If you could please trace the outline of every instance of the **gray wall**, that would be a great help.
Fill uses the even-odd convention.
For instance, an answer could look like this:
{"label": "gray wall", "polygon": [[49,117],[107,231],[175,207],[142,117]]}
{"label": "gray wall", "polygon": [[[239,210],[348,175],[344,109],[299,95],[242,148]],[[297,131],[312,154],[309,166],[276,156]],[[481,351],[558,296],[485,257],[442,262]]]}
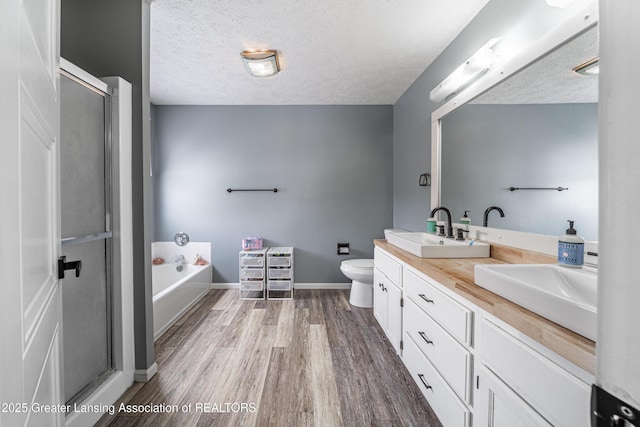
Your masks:
{"label": "gray wall", "polygon": [[[371,258],[373,254],[373,239],[382,237],[384,228],[392,226],[392,106],[154,106],[154,137],[155,237],[158,241],[172,240],[177,231],[186,231],[193,241],[211,241],[215,283],[233,283],[238,281],[238,254],[243,236],[263,236],[266,246],[295,246],[295,282],[300,283],[343,283],[348,281],[338,269],[342,259],[361,257]],[[278,188],[278,192],[226,193],[228,188]],[[338,256],[335,251],[337,242],[351,243],[351,257]]]}
{"label": "gray wall", "polygon": [[149,4],[144,0],[61,0],[61,56],[95,76],[120,76],[132,84],[132,149],[133,195],[132,199],[133,213],[135,357],[136,369],[146,369],[154,363],[153,342],[152,304],[150,273],[149,227],[152,223],[148,186],[149,182],[147,168],[149,128],[148,111],[149,100],[148,49],[149,34],[148,30]]}
{"label": "gray wall", "polygon": [[[442,126],[442,204],[450,209],[456,222],[466,210],[471,210],[472,225],[482,225],[484,209],[493,205],[501,206],[505,213],[504,219],[496,213],[491,214],[489,225],[493,227],[551,235],[562,235],[568,227],[567,219],[575,220],[578,233],[588,240],[597,240],[598,182],[598,143],[597,104],[488,105],[475,105],[471,104],[458,109],[444,119]],[[510,186],[521,187],[568,187],[569,191],[508,191]]]}
{"label": "gray wall", "polygon": [[[136,369],[147,369],[153,362],[152,305],[150,284],[149,237],[154,218],[151,206],[151,189],[148,176],[148,89],[148,23],[149,5],[147,1],[113,0],[61,0],[61,55],[96,76],[116,75],[121,76],[133,84],[133,154],[134,266],[134,309],[136,348]],[[419,230],[424,229],[430,199],[429,190],[418,186],[417,182],[419,174],[430,170],[430,114],[439,106],[427,100],[429,91],[490,38],[503,34],[514,28],[519,28],[521,39],[526,40],[547,30],[536,18],[542,9],[547,14],[561,14],[562,10],[547,7],[544,2],[537,0],[492,0],[438,59],[422,74],[393,107],[393,204],[391,209],[391,178],[386,179],[391,167],[391,148],[387,150],[385,169],[381,171],[389,188],[376,190],[385,192],[388,202],[377,207],[385,212],[385,218],[375,227],[380,236],[383,228],[390,225],[392,208],[396,227]],[[316,225],[310,221],[320,214],[307,209],[310,220],[307,229],[320,230],[317,234],[330,234],[333,248],[340,227],[348,229],[350,223],[343,214],[334,223],[328,220]],[[336,270],[339,259],[328,262],[331,252],[324,240],[315,245],[309,256],[315,256]],[[328,194],[306,193],[295,191],[299,200],[315,195],[308,203],[317,207],[316,199],[322,200]],[[370,255],[371,245],[353,241],[358,256]],[[310,138],[319,138],[318,134],[305,134],[298,139],[303,142]],[[217,280],[233,280],[231,275],[217,273]],[[166,230],[156,239],[169,239],[173,232]],[[294,239],[286,236],[286,241],[278,241],[271,244],[294,244]],[[244,230],[230,239],[237,248],[236,239],[249,232]],[[536,24],[530,28],[522,20],[523,15]],[[309,152],[319,156],[326,155],[326,151],[318,149]],[[327,120],[322,130],[327,131],[334,125]],[[262,230],[254,230],[270,239],[279,239],[268,235]],[[207,236],[196,233],[195,237],[205,241]],[[344,281],[337,273],[331,280]],[[358,216],[360,222],[372,213]],[[164,223],[155,227],[156,232],[165,227]],[[326,185],[322,184],[320,192],[327,193]],[[300,181],[309,186],[309,177]],[[386,130],[391,133],[391,118]],[[214,255],[219,246],[214,240]],[[321,176],[312,166],[311,172]],[[378,124],[372,120],[370,126],[374,127]],[[170,223],[165,226],[182,225]],[[331,119],[340,122],[340,117]],[[367,204],[376,204],[372,199]]]}
{"label": "gray wall", "polygon": [[492,37],[503,36],[513,43],[524,46],[529,42],[538,38],[559,22],[571,10],[548,7],[544,1],[534,0],[491,0],[469,24],[398,100],[394,106],[394,156],[393,201],[394,227],[417,231],[425,230],[430,208],[430,188],[418,186],[419,174],[431,171],[431,114],[445,102],[436,103],[429,101],[429,92]]}

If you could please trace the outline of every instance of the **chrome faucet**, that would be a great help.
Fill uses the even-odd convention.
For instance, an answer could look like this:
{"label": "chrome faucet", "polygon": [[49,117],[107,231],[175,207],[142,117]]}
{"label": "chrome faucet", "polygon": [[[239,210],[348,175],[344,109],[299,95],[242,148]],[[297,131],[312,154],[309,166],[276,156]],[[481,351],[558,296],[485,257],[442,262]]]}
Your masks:
{"label": "chrome faucet", "polygon": [[176,255],[172,257],[172,263],[176,265],[176,270],[181,273],[183,269],[186,262],[184,255]]}
{"label": "chrome faucet", "polygon": [[486,227],[488,226],[488,217],[489,213],[493,210],[497,210],[499,212],[500,216],[501,217],[505,217],[505,215],[503,211],[500,207],[496,206],[491,206],[485,210],[483,218],[483,226]]}
{"label": "chrome faucet", "polygon": [[452,219],[450,211],[445,207],[440,206],[442,207],[437,207],[432,210],[430,214],[430,217],[434,217],[435,213],[439,211],[444,211],[447,216],[447,238],[454,238],[453,231],[452,223]]}

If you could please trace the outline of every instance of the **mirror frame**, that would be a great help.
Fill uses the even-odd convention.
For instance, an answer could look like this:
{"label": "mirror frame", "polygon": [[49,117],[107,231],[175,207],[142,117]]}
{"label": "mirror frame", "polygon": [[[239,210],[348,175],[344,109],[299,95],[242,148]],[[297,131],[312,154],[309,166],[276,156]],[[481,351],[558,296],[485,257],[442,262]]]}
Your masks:
{"label": "mirror frame", "polygon": [[[597,1],[593,1],[584,7],[578,10],[563,23],[528,45],[519,52],[511,57],[499,60],[480,78],[434,111],[431,116],[431,171],[432,183],[430,200],[432,209],[441,204],[441,171],[442,120],[446,115],[519,72],[528,66],[565,43],[596,25],[599,18]],[[470,226],[470,237],[544,253],[553,254],[557,253],[557,236],[551,236],[517,231]]]}

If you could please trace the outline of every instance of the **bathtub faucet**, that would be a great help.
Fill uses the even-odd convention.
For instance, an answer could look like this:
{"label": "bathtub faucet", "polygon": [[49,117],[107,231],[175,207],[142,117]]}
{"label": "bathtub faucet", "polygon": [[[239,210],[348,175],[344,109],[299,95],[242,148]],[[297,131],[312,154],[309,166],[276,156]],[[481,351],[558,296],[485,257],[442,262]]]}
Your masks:
{"label": "bathtub faucet", "polygon": [[184,255],[177,255],[172,258],[172,263],[176,265],[176,269],[178,272],[182,272],[184,267],[184,265],[186,262]]}

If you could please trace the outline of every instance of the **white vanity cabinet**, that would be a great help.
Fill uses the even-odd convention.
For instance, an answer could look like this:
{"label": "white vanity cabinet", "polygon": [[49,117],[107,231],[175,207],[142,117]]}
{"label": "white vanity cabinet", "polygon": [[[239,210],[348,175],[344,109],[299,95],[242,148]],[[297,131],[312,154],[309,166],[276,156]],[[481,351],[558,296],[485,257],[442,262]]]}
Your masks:
{"label": "white vanity cabinet", "polygon": [[474,302],[438,282],[409,263],[401,261],[376,246],[374,284],[374,313],[396,350],[402,348],[402,360],[414,380],[444,426],[483,427],[542,426],[581,427],[590,425],[590,385],[595,380],[592,375],[478,306]]}
{"label": "white vanity cabinet", "polygon": [[402,326],[402,264],[382,250],[375,248],[374,257],[374,298],[373,305],[374,315],[384,331],[386,335],[398,354],[401,354]]}
{"label": "white vanity cabinet", "polygon": [[455,392],[459,398],[466,402],[470,401],[471,392],[470,381],[472,370],[472,356],[470,351],[458,342],[441,327],[427,314],[421,311],[411,298],[407,298],[404,309],[405,334],[413,340],[417,346],[428,359],[438,370],[446,381]]}
{"label": "white vanity cabinet", "polygon": [[473,355],[471,345],[473,341],[473,309],[462,304],[439,289],[440,285],[428,277],[408,266],[403,267],[403,281],[406,299],[404,310],[404,361],[412,376],[443,424],[447,426],[472,426],[471,407],[473,391]]}
{"label": "white vanity cabinet", "polygon": [[374,268],[373,298],[373,312],[375,317],[382,328],[386,333],[387,319],[387,298],[383,290],[383,288],[388,279],[384,275],[378,268]]}
{"label": "white vanity cabinet", "polygon": [[475,422],[475,426],[508,427],[552,426],[536,411],[488,368],[482,364],[479,369],[479,377],[483,379],[479,384],[477,395],[478,404],[474,415],[476,416]]}
{"label": "white vanity cabinet", "polygon": [[[410,267],[405,267],[403,275],[404,286],[408,297],[412,299],[420,309],[426,313],[463,345],[470,346],[472,342],[473,328],[473,309],[466,306],[444,293],[444,287],[437,282],[425,275]],[[458,297],[458,300],[464,301],[462,298]]]}
{"label": "white vanity cabinet", "polygon": [[478,359],[479,371],[479,388],[477,394],[476,415],[480,426],[511,426],[518,425],[580,427],[590,425],[590,385],[593,381],[593,377],[532,340],[511,327],[487,314],[483,314],[480,323]]}
{"label": "white vanity cabinet", "polygon": [[448,427],[452,426],[471,427],[471,411],[456,395],[454,391],[443,378],[434,365],[429,361],[413,339],[407,335],[405,330],[405,340],[403,356],[403,360],[404,364],[443,426]]}

